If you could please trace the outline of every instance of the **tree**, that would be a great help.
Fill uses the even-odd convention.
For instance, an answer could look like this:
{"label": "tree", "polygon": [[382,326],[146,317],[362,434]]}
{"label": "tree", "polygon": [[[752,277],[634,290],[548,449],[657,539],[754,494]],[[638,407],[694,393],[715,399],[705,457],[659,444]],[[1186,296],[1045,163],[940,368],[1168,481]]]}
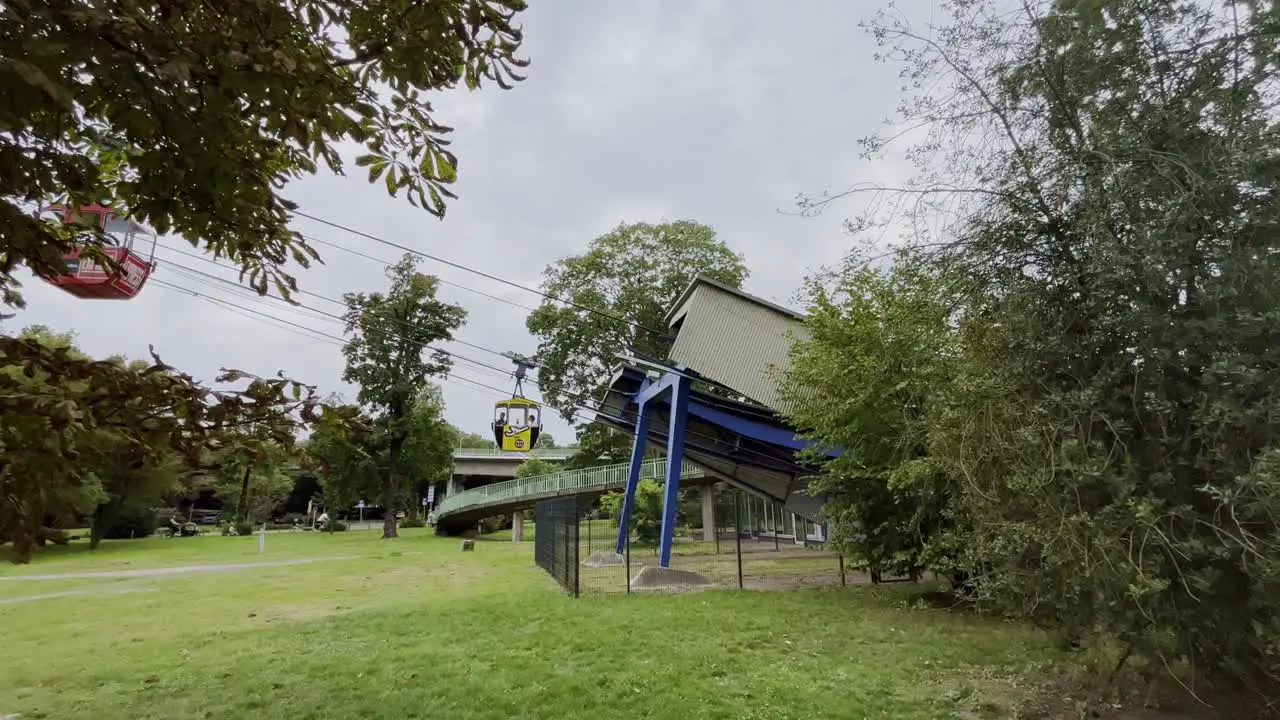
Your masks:
{"label": "tree", "polygon": [[465,432],[455,427],[452,426],[456,439],[456,447],[463,448],[494,448],[496,445],[491,435],[487,436],[475,433]]}
{"label": "tree", "polygon": [[[452,473],[454,461],[453,454],[455,436],[453,429],[443,418],[444,408],[443,396],[439,386],[430,383],[415,399],[410,420],[410,428],[402,456],[407,487],[419,497],[425,496],[427,487],[448,481]],[[421,510],[419,502],[409,502],[408,517],[416,518]]]}
{"label": "tree", "polygon": [[544,431],[539,434],[538,440],[535,444],[535,448],[546,449],[553,449],[557,448],[556,442],[551,434]]}
{"label": "tree", "polygon": [[[702,274],[733,287],[739,287],[749,274],[741,256],[731,251],[708,226],[685,220],[654,225],[647,223],[622,224],[590,242],[585,253],[561,259],[546,268],[541,289],[549,295],[572,300],[575,306],[545,300],[527,319],[527,329],[538,338],[538,385],[545,403],[558,410],[567,421],[575,422],[578,404],[594,405],[617,360],[616,354],[631,347],[648,354],[665,357],[670,345],[663,324],[665,313],[694,278]],[[601,427],[593,432],[600,447],[594,455],[604,457],[630,445],[628,437]],[[584,453],[581,462],[589,461],[594,454]],[[580,438],[586,452],[588,443]]]}
{"label": "tree", "polygon": [[[1280,408],[1274,393],[1276,298],[1280,296],[1280,215],[1276,67],[1280,54],[1274,7],[1253,5],[1220,12],[1202,5],[1105,0],[1093,3],[1026,3],[1018,14],[982,2],[957,4],[947,29],[920,32],[886,16],[873,28],[891,56],[908,61],[907,74],[942,90],[908,98],[905,121],[930,128],[930,136],[908,156],[926,164],[905,192],[924,210],[952,213],[942,232],[916,238],[917,250],[949,283],[954,354],[943,359],[948,377],[918,420],[906,419],[915,437],[926,437],[929,463],[960,481],[948,501],[978,606],[1043,622],[1074,642],[1098,632],[1121,643],[1118,671],[1132,657],[1154,671],[1185,666],[1198,679],[1233,680],[1266,705],[1280,687],[1280,527]],[[881,407],[876,394],[848,401],[870,413]],[[818,418],[814,434],[835,440],[840,430]],[[873,153],[888,141],[871,138]]]}
{"label": "tree", "polygon": [[237,523],[255,524],[269,520],[271,512],[288,496],[294,486],[294,478],[289,472],[294,462],[294,453],[267,438],[254,437],[252,428],[242,434],[236,445],[216,455],[212,489],[221,502],[224,513],[234,518]]}
{"label": "tree", "polygon": [[946,360],[953,356],[953,330],[948,324],[950,305],[945,279],[931,276],[932,268],[908,253],[900,253],[892,267],[881,271],[853,261],[837,274],[830,286],[816,280],[809,281],[810,308],[805,322],[810,338],[795,344],[791,369],[783,387],[794,409],[789,419],[798,428],[813,428],[822,448],[843,449],[841,456],[824,463],[821,475],[812,482],[811,492],[830,493],[822,513],[833,521],[832,536],[850,557],[863,557],[876,581],[884,573],[917,576],[926,565],[951,577],[955,570],[944,533],[950,480],[931,456],[927,419],[936,394],[945,388],[950,376]]}
{"label": "tree", "polygon": [[385,433],[373,419],[365,417],[359,429],[343,431],[327,424],[319,425],[307,440],[305,447],[305,457],[308,465],[313,468],[322,491],[324,505],[330,509],[353,507],[359,499],[379,496],[385,484],[384,476],[379,467],[378,459],[386,455]]}
{"label": "tree", "polygon": [[345,165],[337,147],[347,141],[365,146],[355,165],[368,168],[370,182],[383,179],[390,195],[404,189],[412,203],[442,217],[458,161],[446,148],[449,128],[438,122],[424,94],[464,84],[474,90],[487,78],[507,89],[528,61],[515,57],[523,37],[513,18],[527,6],[523,0],[446,0],[428,3],[330,0],[233,0],[214,9],[196,2],[87,3],[57,0],[50,2],[9,2],[0,7],[0,56],[14,59],[0,78],[0,92],[7,100],[0,112],[0,154],[7,169],[0,181],[0,286],[7,304],[22,304],[12,273],[22,263],[45,278],[63,271],[61,256],[73,246],[69,230],[39,221],[28,204],[66,195],[75,203],[106,201],[163,234],[171,231],[242,266],[259,292],[273,282],[283,293],[296,286],[282,267],[291,260],[305,266],[319,255],[287,223],[294,205],[279,194],[288,179],[316,172],[320,163],[339,174]]}
{"label": "tree", "polygon": [[465,320],[466,312],[459,306],[436,300],[438,278],[416,272],[416,258],[407,253],[400,262],[388,268],[387,275],[391,282],[387,293],[349,293],[343,296],[347,306],[345,333],[351,336],[342,349],[347,362],[342,378],[359,386],[358,401],[371,412],[387,434],[387,473],[381,492],[383,505],[388,511],[384,524],[383,538],[397,537],[395,511],[403,507],[406,488],[402,474],[402,455],[412,429],[414,400],[429,387],[429,378],[443,375],[452,367],[448,353],[431,345],[436,342],[449,340]]}
{"label": "tree", "polygon": [[340,429],[347,419],[313,398],[314,389],[285,377],[266,379],[227,369],[217,379],[223,388],[210,389],[168,366],[153,354],[153,363],[126,363],[118,358],[95,362],[69,344],[28,337],[0,336],[0,542],[13,542],[17,562],[27,561],[41,538],[46,518],[72,514],[83,515],[130,494],[111,492],[115,481],[125,485],[159,471],[174,458],[197,467],[211,448],[235,446],[237,428],[255,425],[283,447],[292,447],[297,431],[324,418]]}
{"label": "tree", "polygon": [[[656,543],[660,535],[662,519],[662,485],[651,479],[641,479],[637,487],[631,515],[629,532],[635,533],[638,543],[644,545]],[[624,497],[623,492],[610,492],[601,497],[600,506],[602,515],[613,519],[616,527],[621,521],[621,510]]]}
{"label": "tree", "polygon": [[536,456],[531,456],[518,465],[514,472],[514,478],[522,478],[548,474],[555,472],[560,469],[556,463],[553,463]]}
{"label": "tree", "polygon": [[[308,459],[322,468],[317,476],[327,502],[333,507],[350,507],[359,499],[384,495],[390,469],[390,417],[366,418],[360,431],[333,432],[322,426],[308,439],[306,450]],[[443,401],[438,387],[430,384],[414,401],[408,423],[409,429],[401,456],[405,489],[424,494],[426,487],[447,480],[452,471],[453,434],[449,425],[442,419]],[[408,503],[408,517],[415,517],[419,511],[417,503]],[[394,521],[394,508],[386,506]]]}

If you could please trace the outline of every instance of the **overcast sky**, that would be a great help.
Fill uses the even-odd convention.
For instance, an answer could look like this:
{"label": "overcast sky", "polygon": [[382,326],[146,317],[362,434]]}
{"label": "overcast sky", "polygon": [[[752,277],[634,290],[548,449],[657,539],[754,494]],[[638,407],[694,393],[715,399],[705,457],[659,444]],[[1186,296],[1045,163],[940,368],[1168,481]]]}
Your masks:
{"label": "overcast sky", "polygon": [[[584,249],[588,241],[622,222],[692,219],[710,225],[749,265],[748,292],[794,307],[793,296],[809,269],[838,261],[852,245],[840,222],[853,209],[840,206],[816,219],[793,216],[796,193],[845,188],[855,182],[901,182],[902,163],[860,161],[856,139],[878,129],[899,101],[898,68],[874,61],[875,43],[858,25],[877,5],[836,0],[679,0],[538,2],[523,16],[528,79],[509,92],[492,87],[443,94],[435,100],[439,121],[456,128],[453,147],[460,159],[460,178],[446,220],[440,221],[366,182],[359,168],[345,178],[324,174],[292,184],[285,192],[302,210],[519,283],[536,287],[546,264]],[[40,282],[24,279],[28,308],[6,326],[13,328],[38,323],[77,333],[82,349],[98,357],[118,353],[144,358],[151,343],[167,362],[208,381],[224,366],[273,375],[277,370],[352,399],[355,392],[340,381],[343,363],[337,343],[303,336],[153,282],[129,302],[77,300]],[[532,354],[536,346],[524,325],[526,310],[447,285],[441,296],[466,307],[471,315],[457,337],[486,348]],[[167,261],[232,279],[235,273],[163,249],[166,243],[191,250],[178,238],[163,238],[155,278],[339,336],[341,324],[323,317],[267,308],[224,284],[194,282]],[[300,275],[301,288],[330,297],[385,288],[384,265],[321,246],[327,264]],[[451,379],[443,384],[449,420],[468,431],[486,432],[497,393]],[[532,307],[537,296],[425,260],[419,267],[445,280]],[[393,262],[398,251],[301,219],[296,226],[305,233]],[[462,363],[456,374],[508,391],[511,379]],[[463,355],[504,368],[509,362],[475,348],[454,346]],[[324,312],[341,314],[341,306],[308,296],[300,299]],[[549,430],[562,443],[572,435],[557,416]]]}

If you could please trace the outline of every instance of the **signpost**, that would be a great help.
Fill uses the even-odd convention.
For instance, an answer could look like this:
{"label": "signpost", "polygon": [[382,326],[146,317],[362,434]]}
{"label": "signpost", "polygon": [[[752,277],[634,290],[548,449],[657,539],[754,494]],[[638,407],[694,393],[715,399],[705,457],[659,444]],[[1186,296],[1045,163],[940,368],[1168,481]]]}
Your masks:
{"label": "signpost", "polygon": [[365,507],[365,503],[362,499],[357,502],[357,507],[359,511],[359,519],[362,524],[363,522],[363,510]]}

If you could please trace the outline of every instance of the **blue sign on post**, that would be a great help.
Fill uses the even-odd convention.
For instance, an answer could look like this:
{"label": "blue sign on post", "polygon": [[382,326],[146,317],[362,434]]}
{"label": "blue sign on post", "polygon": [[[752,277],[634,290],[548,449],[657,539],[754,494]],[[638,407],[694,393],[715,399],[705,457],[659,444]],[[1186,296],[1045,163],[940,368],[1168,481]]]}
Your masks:
{"label": "blue sign on post", "polygon": [[365,507],[365,503],[363,500],[359,500],[356,504],[357,508],[363,509]]}

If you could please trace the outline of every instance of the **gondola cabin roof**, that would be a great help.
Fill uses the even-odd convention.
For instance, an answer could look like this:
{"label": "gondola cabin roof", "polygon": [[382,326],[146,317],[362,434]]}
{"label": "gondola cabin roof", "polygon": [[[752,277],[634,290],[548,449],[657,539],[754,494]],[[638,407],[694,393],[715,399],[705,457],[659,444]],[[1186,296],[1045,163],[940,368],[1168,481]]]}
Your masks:
{"label": "gondola cabin roof", "polygon": [[497,407],[538,407],[540,403],[524,398],[511,398],[506,400],[500,401],[494,404]]}

